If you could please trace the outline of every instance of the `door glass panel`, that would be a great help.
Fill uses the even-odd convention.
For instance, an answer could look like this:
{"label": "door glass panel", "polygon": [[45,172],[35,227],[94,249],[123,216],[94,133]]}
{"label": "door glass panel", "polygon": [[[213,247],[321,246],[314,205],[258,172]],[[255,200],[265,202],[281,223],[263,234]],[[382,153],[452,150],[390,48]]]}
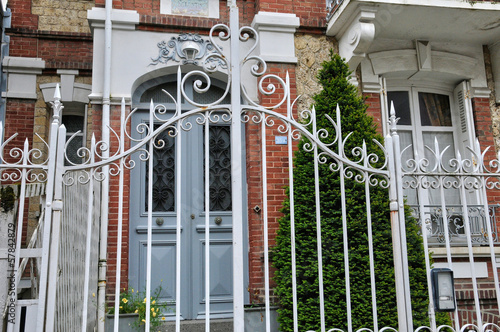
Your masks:
{"label": "door glass panel", "polygon": [[231,190],[231,162],[230,139],[230,126],[217,126],[213,125],[209,127],[209,173],[210,211],[232,211]]}
{"label": "door glass panel", "polygon": [[[204,93],[198,93],[195,91],[193,91],[193,101],[197,103],[204,104],[209,104],[214,102],[220,99],[224,95],[225,90],[215,86],[211,86],[210,90]],[[230,104],[230,94],[227,94],[224,99],[219,104]],[[195,77],[195,79],[199,79],[202,83],[199,89],[205,89],[207,85],[200,77]]]}
{"label": "door glass panel", "polygon": [[[157,143],[163,141],[164,145],[158,149],[153,147],[153,182],[152,186],[153,194],[153,201],[152,212],[165,212],[174,211],[175,203],[175,139],[168,134],[168,129],[157,136]],[[146,179],[145,196],[147,198],[149,185],[148,181],[149,169],[149,164],[147,161],[146,166]],[[146,199],[146,212],[148,209],[148,204]]]}
{"label": "door glass panel", "polygon": [[[387,93],[387,96],[389,104],[393,102],[397,118],[399,118],[398,125],[412,125],[411,119],[411,115],[409,99],[409,95],[407,91],[392,91]],[[389,110],[390,112],[390,107]]]}
{"label": "door glass panel", "polygon": [[177,82],[169,82],[148,89],[141,95],[140,100],[141,103],[149,103],[152,99],[156,103],[172,103],[173,101],[163,90],[167,91],[172,97],[177,98]]}
{"label": "door glass panel", "polygon": [[418,92],[421,121],[422,126],[452,126],[451,115],[450,103],[449,96],[445,95],[430,93],[428,93]]}

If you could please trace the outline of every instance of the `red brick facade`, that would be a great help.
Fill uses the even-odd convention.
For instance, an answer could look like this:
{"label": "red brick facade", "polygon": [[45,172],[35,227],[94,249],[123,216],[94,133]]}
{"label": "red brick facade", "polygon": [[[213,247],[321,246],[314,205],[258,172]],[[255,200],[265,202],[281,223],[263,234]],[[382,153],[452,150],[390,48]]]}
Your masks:
{"label": "red brick facade", "polygon": [[[288,145],[276,145],[274,140],[276,136],[287,136],[277,130],[281,123],[276,121],[274,127],[265,127],[266,143],[266,165],[263,165],[262,156],[262,125],[251,123],[246,124],[246,149],[248,205],[249,284],[248,289],[251,303],[260,303],[264,294],[265,279],[264,274],[264,219],[262,211],[256,212],[255,207],[263,208],[263,167],[266,166],[267,177],[268,231],[268,244],[270,248],[274,246],[279,217],[282,217],[281,209],[285,197],[285,190],[289,183],[288,176]],[[295,65],[286,65],[271,63],[268,68],[268,73],[284,78],[288,72],[292,83],[295,79]],[[283,91],[278,89],[272,96],[261,95],[260,103],[265,106],[277,105],[284,96]],[[295,99],[297,94],[295,88],[291,88],[291,100]],[[286,105],[281,107],[276,111],[286,114]],[[269,80],[264,82],[263,86],[273,83],[277,86],[277,82]]]}

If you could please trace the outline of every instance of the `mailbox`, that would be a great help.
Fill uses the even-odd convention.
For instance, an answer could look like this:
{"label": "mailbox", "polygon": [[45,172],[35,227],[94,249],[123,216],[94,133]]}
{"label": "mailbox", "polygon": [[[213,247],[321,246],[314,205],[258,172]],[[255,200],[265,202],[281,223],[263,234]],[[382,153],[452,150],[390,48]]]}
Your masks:
{"label": "mailbox", "polygon": [[435,268],[431,270],[432,294],[433,292],[434,306],[436,311],[453,311],[456,309],[455,296],[454,286],[453,271],[447,268]]}

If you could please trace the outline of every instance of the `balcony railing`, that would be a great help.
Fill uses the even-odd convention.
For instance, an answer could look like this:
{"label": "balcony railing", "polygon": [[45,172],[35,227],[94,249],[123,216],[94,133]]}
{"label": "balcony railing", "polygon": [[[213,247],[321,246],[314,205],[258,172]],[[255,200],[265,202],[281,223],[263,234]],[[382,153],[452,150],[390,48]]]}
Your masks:
{"label": "balcony railing", "polygon": [[[445,228],[447,227],[451,245],[465,245],[467,241],[463,207],[460,205],[446,205],[446,222],[443,222],[443,211],[441,205],[425,205],[424,217],[429,245],[438,245],[445,244]],[[489,245],[487,226],[487,219],[483,205],[467,205],[468,216],[471,233],[471,240],[473,245]],[[498,239],[498,232],[496,219],[496,215],[499,209],[499,205],[488,205],[488,211],[492,234],[492,239],[495,244],[500,243]],[[419,206],[410,206],[412,216],[416,218],[421,226]]]}
{"label": "balcony railing", "polygon": [[326,1],[327,13],[327,21],[329,21],[333,15],[343,2],[345,0],[328,0]]}

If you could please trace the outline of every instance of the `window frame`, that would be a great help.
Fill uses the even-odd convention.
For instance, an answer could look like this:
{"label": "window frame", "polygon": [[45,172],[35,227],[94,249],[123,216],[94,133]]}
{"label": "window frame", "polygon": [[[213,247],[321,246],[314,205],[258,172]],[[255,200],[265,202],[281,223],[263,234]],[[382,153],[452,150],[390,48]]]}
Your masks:
{"label": "window frame", "polygon": [[[415,150],[417,151],[419,159],[425,156],[425,149],[424,133],[441,132],[449,132],[453,134],[453,157],[457,157],[456,152],[459,151],[462,157],[470,158],[470,153],[465,153],[466,147],[464,141],[464,137],[471,143],[470,139],[475,136],[474,122],[467,122],[465,132],[462,131],[463,120],[461,118],[461,112],[457,92],[460,88],[467,87],[467,83],[463,82],[454,87],[447,88],[442,86],[436,87],[437,86],[419,85],[399,82],[391,84],[387,84],[386,89],[387,93],[384,94],[385,110],[383,110],[383,117],[389,118],[390,102],[388,93],[394,91],[404,91],[408,93],[409,108],[411,113],[411,125],[397,125],[398,133],[405,132],[410,132],[413,147],[410,158],[415,158]],[[452,126],[425,126],[421,124],[419,97],[419,92],[447,95],[450,101],[450,106]],[[454,221],[459,220],[456,218],[462,218],[462,228],[463,224],[462,212],[459,211],[468,206],[482,206],[483,203],[478,191],[473,191],[466,194],[466,202],[457,204],[445,199],[444,206],[451,209],[447,213],[448,224],[451,243],[454,245],[463,246],[465,239],[464,229],[455,229]],[[424,209],[426,217],[432,218],[436,212],[432,210],[432,206],[443,204],[431,202],[431,194],[427,192],[427,189],[417,189],[415,193],[416,197],[416,202],[408,203],[413,206],[417,206]],[[432,228],[428,234],[429,244],[436,245],[442,244],[439,233],[433,234],[437,229],[445,226],[441,219],[441,222],[432,223]],[[389,129],[387,125],[383,128],[387,135]],[[463,112],[473,112],[472,108],[463,110]],[[473,119],[473,114],[469,114],[465,116]],[[445,147],[440,145],[441,152]],[[460,210],[455,212],[452,211],[457,208]],[[406,146],[401,146],[402,151]],[[404,159],[402,162],[404,168]],[[431,145],[430,148],[435,149]]]}
{"label": "window frame", "polygon": [[[88,105],[80,103],[75,103],[75,105],[69,105],[65,107],[61,115],[61,124],[64,124],[64,120],[65,116],[78,116],[83,118],[83,128],[80,133],[75,136],[82,137],[82,147],[86,146],[87,142],[86,143],[87,135],[88,109]],[[68,132],[67,130],[66,135],[65,144],[70,137],[77,132]],[[67,151],[65,151],[65,155],[64,162],[66,166],[73,165],[68,162],[68,160],[66,157]],[[80,109],[82,105],[84,109]]]}

